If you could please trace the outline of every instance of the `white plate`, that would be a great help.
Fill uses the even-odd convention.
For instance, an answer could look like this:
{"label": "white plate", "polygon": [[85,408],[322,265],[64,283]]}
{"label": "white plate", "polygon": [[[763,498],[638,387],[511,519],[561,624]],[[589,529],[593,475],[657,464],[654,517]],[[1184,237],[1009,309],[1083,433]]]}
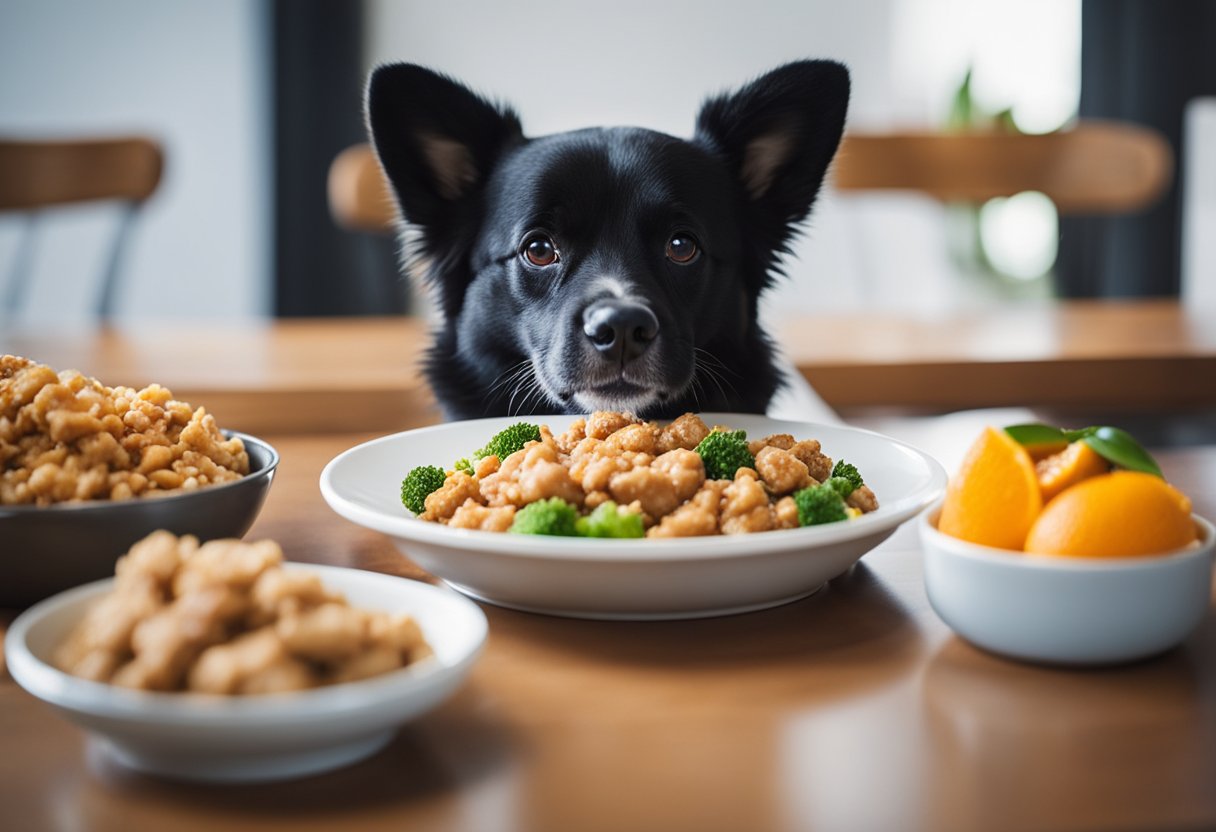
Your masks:
{"label": "white plate", "polygon": [[88,730],[121,763],[147,773],[181,779],[227,782],[285,779],[348,765],[376,752],[390,741],[399,725],[437,706],[459,686],[477,658],[486,637],[487,622],[477,606],[449,590],[389,575],[339,567],[287,564],[285,568],[317,572],[327,588],[341,592],[353,606],[413,615],[436,655],[402,670],[371,679],[298,693],[237,697],[135,691],[73,677],[50,665],[50,656],[97,598],[111,589],[113,578],[63,592],[30,608],[12,623],[4,643],[11,676],[27,691],[56,708],[66,718]]}
{"label": "white plate", "polygon": [[[400,483],[410,468],[427,463],[446,467],[485,444],[496,432],[520,419],[504,418],[459,422],[391,435],[352,448],[331,461],[321,474],[321,490],[328,504],[344,518],[392,537],[399,549],[420,566],[471,597],[522,610],[574,617],[609,619],[650,619],[706,617],[762,609],[805,597],[847,569],[943,492],[947,475],[935,461],[910,446],[871,432],[838,426],[782,421],[752,414],[702,414],[708,424],[726,424],[756,438],[777,432],[821,440],[825,454],[855,464],[879,498],[880,509],[854,520],[822,526],[745,535],[655,540],[619,540],[545,537],[464,530],[419,520],[400,504]],[[570,416],[529,417],[559,433],[576,417]]]}

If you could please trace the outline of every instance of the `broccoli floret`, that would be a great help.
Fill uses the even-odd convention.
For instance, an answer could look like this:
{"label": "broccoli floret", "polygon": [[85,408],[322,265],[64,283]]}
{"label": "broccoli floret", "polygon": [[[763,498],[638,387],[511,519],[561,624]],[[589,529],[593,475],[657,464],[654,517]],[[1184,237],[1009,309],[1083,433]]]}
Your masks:
{"label": "broccoli floret", "polygon": [[522,449],[528,441],[540,441],[540,430],[538,426],[530,423],[521,422],[510,426],[496,434],[485,446],[474,453],[474,458],[478,460],[491,455],[496,455],[500,460],[504,460],[513,453]]}
{"label": "broccoli floret", "polygon": [[842,476],[832,476],[822,484],[832,487],[842,498],[847,498],[856,488],[852,480]]}
{"label": "broccoli floret", "polygon": [[645,536],[641,514],[617,506],[614,501],[606,501],[600,505],[587,516],[578,518],[575,525],[578,536],[605,538],[640,538]]}
{"label": "broccoli floret", "polygon": [[573,505],[557,497],[534,502],[525,506],[516,513],[509,531],[513,533],[526,534],[567,536],[576,536],[576,528],[577,510]]}
{"label": "broccoli floret", "polygon": [[442,486],[446,478],[445,471],[435,466],[419,466],[408,472],[401,485],[401,499],[405,507],[416,514],[422,514],[425,509],[425,498]]}
{"label": "broccoli floret", "polygon": [[846,520],[848,516],[844,500],[834,487],[826,484],[822,484],[802,489],[794,494],[793,498],[797,507],[800,526],[809,526]]}
{"label": "broccoli floret", "polygon": [[855,466],[842,460],[837,461],[831,473],[831,477],[847,479],[852,485],[850,492],[864,485],[864,481],[860,474]]}
{"label": "broccoli floret", "polygon": [[470,460],[466,457],[458,460],[454,463],[453,468],[456,471],[461,471],[471,476],[474,475],[474,470]]}
{"label": "broccoli floret", "polygon": [[702,458],[708,479],[733,479],[739,467],[755,467],[755,459],[748,448],[745,430],[736,431],[715,431],[704,438],[695,448],[695,452]]}

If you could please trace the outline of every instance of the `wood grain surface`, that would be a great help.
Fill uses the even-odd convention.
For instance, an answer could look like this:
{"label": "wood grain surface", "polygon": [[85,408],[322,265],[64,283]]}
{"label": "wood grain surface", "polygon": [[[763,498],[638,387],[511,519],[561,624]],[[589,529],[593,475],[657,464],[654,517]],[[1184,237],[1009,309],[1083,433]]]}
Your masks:
{"label": "wood grain surface", "polygon": [[[1216,617],[1211,614],[1184,645],[1156,659],[1118,668],[1078,671],[1012,663],[982,652],[955,637],[932,612],[922,586],[921,555],[911,528],[905,528],[812,598],[769,611],[704,621],[639,623],[575,621],[484,607],[491,625],[487,648],[467,684],[450,702],[405,728],[386,750],[355,767],[295,782],[253,786],[197,786],[160,781],[124,771],[87,742],[83,734],[7,680],[0,681],[0,827],[17,830],[403,830],[862,830],[1190,830],[1216,827]],[[426,577],[380,535],[358,528],[327,510],[316,487],[321,466],[367,434],[271,437],[284,459],[265,509],[249,536],[278,538],[291,559],[374,569],[411,578]],[[1216,517],[1216,446],[1158,454],[1169,477],[1195,498],[1197,512]]]}

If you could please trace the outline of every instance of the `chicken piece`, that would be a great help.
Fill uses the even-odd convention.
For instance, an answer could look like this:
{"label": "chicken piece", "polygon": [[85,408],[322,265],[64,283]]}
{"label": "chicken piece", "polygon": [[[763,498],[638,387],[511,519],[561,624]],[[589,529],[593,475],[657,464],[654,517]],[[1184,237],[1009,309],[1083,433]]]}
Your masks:
{"label": "chicken piece", "polygon": [[451,528],[462,528],[489,531],[505,532],[510,528],[513,522],[516,509],[513,505],[497,507],[486,507],[470,499],[454,512],[448,524]]}
{"label": "chicken piece", "polygon": [[663,473],[671,482],[678,505],[691,498],[700,489],[706,478],[704,465],[700,456],[691,450],[679,448],[663,454],[653,461],[652,468]]}
{"label": "chicken piece", "polygon": [[820,441],[811,439],[797,442],[788,450],[807,466],[809,475],[818,483],[830,478],[834,460],[822,453]]}
{"label": "chicken piece", "polygon": [[777,501],[773,506],[774,527],[780,529],[798,528],[800,524],[797,506],[792,497],[786,496]]}
{"label": "chicken piece", "polygon": [[594,509],[613,498],[607,491],[591,491],[586,493],[584,501],[584,508],[589,511]]}
{"label": "chicken piece", "polygon": [[586,437],[598,439],[606,439],[613,433],[628,425],[637,423],[639,420],[631,414],[605,411],[598,411],[593,413],[587,418],[584,431]]}
{"label": "chicken piece", "polygon": [[118,669],[111,681],[116,685],[150,690],[167,691],[179,688],[189,667],[202,650],[225,639],[231,625],[243,617],[249,606],[243,594],[221,586],[208,586],[181,597],[138,625],[132,633],[132,648],[135,658]]}
{"label": "chicken piece", "polygon": [[357,681],[390,672],[404,666],[404,661],[400,653],[389,647],[381,645],[368,648],[349,658],[335,667],[329,680],[332,684]]}
{"label": "chicken piece", "polygon": [[182,564],[184,556],[190,556],[198,547],[198,539],[192,536],[184,536],[180,540],[170,532],[162,530],[152,533],[134,544],[127,554],[117,560],[115,588],[119,591],[132,583],[150,579],[162,590],[167,589],[174,574]]}
{"label": "chicken piece", "polygon": [[704,481],[699,491],[688,501],[663,518],[647,531],[647,537],[656,538],[679,537],[714,535],[719,533],[719,518],[723,492],[728,483],[720,480]]}
{"label": "chicken piece", "polygon": [[556,441],[548,425],[543,424],[538,427],[538,431],[540,435],[540,443],[548,446],[553,449],[555,453],[560,454],[561,450]]}
{"label": "chicken piece", "polygon": [[327,602],[334,601],[339,597],[327,591],[323,586],[318,575],[312,572],[290,571],[283,569],[271,569],[263,573],[254,584],[251,591],[251,608],[247,618],[247,624],[255,628],[274,621],[281,616],[298,614],[304,610]]}
{"label": "chicken piece", "polygon": [[756,472],[749,468],[739,468],[734,479],[723,491],[720,527],[723,534],[753,533],[772,529],[775,521],[770,507],[768,494],[760,483]]}
{"label": "chicken piece", "polygon": [[671,512],[680,504],[672,478],[662,471],[652,467],[640,467],[629,471],[613,475],[610,481],[608,490],[618,504],[622,505],[638,501],[644,514],[649,516],[652,522]]}
{"label": "chicken piece", "polygon": [[265,627],[244,634],[226,643],[212,646],[203,651],[187,676],[186,686],[191,691],[221,694],[234,693],[247,676],[277,660],[286,657],[286,652],[273,627]]}
{"label": "chicken piece", "polygon": [[692,413],[685,413],[660,430],[656,446],[656,452],[660,454],[679,448],[687,450],[694,450],[697,446],[710,432],[709,428],[700,417]]}
{"label": "chicken piece", "polygon": [[474,475],[479,479],[484,478],[498,471],[502,463],[496,454],[490,454],[473,463],[474,471]]}
{"label": "chicken piece", "polygon": [[153,579],[143,574],[137,583],[131,577],[123,588],[105,596],[89,609],[82,621],[56,651],[53,659],[56,666],[69,673],[78,673],[78,668],[88,659],[88,678],[102,680],[98,668],[108,666],[111,672],[119,661],[125,661],[131,652],[131,637],[137,625],[143,620],[152,616],[165,606],[164,595]]}
{"label": "chicken piece", "polygon": [[285,657],[251,674],[245,679],[236,692],[243,695],[271,694],[305,690],[315,687],[320,683],[316,673],[307,664],[291,657]]}
{"label": "chicken piece", "polygon": [[790,434],[773,434],[760,439],[749,441],[749,449],[753,456],[757,456],[764,447],[775,447],[782,450],[790,450],[795,443],[794,437]]}
{"label": "chicken piece", "polygon": [[556,443],[560,452],[567,455],[571,454],[576,446],[586,438],[585,427],[586,429],[586,420],[582,418],[577,418],[564,433],[556,437]]}
{"label": "chicken piece", "polygon": [[878,508],[878,502],[875,494],[868,486],[863,484],[852,492],[846,500],[846,504],[851,507],[859,509],[863,513],[872,512]]}
{"label": "chicken piece", "polygon": [[478,503],[483,502],[482,491],[485,482],[501,475],[501,470],[481,481],[461,471],[456,471],[447,477],[443,485],[425,498],[422,519],[441,522],[447,522],[461,505],[471,499]]}
{"label": "chicken piece", "polygon": [[808,469],[805,463],[788,451],[769,445],[761,449],[755,457],[756,463],[755,469],[771,493],[778,495],[785,495],[811,484]]}
{"label": "chicken piece", "polygon": [[263,540],[250,543],[234,539],[209,541],[186,555],[172,582],[174,596],[179,598],[195,591],[212,586],[224,586],[239,590],[249,589],[264,570],[282,564],[283,556],[278,543],[272,540]]}
{"label": "chicken piece", "polygon": [[627,425],[614,432],[604,440],[607,447],[617,451],[624,452],[631,451],[637,453],[645,453],[653,456],[659,432],[657,426],[652,423],[640,423]]}
{"label": "chicken piece", "polygon": [[[556,446],[538,443],[530,443],[504,460],[498,472],[480,481],[480,499],[492,507],[512,505],[518,507],[543,499],[558,497],[580,506],[583,500],[583,489],[572,477],[569,470],[559,462]],[[427,504],[429,509],[431,497],[427,497]]]}
{"label": "chicken piece", "polygon": [[348,607],[345,603],[329,602],[299,614],[280,618],[275,625],[275,632],[289,654],[301,659],[320,662],[331,662],[345,659],[359,652],[365,644],[368,632],[368,612]]}
{"label": "chicken piece", "polygon": [[408,615],[401,614],[393,615],[380,613],[372,615],[369,624],[370,643],[375,646],[388,646],[404,658],[407,664],[411,664],[433,654],[426,641],[420,627],[415,619]]}
{"label": "chicken piece", "polygon": [[598,444],[577,456],[570,468],[571,477],[587,492],[607,490],[612,477],[619,473],[627,472],[637,468],[649,466],[654,458],[649,454],[630,451],[621,451],[600,440],[589,440]]}

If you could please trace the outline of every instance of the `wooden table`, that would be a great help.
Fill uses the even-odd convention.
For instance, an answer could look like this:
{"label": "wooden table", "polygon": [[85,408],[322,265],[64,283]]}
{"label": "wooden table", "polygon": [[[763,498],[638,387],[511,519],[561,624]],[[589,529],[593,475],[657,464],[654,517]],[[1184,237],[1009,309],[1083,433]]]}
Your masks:
{"label": "wooden table", "polygon": [[[886,314],[832,315],[786,320],[775,334],[790,360],[833,408],[845,412],[877,406],[941,411],[994,406],[1049,406],[1107,410],[1216,407],[1216,309],[1196,310],[1166,300],[1014,305],[1002,309],[918,317]],[[100,329],[0,328],[0,351],[30,357],[59,369],[78,369],[112,385],[140,386],[158,381],[186,401],[205,403],[223,424],[257,434],[326,432],[343,430],[392,431],[434,423],[440,416],[416,367],[428,341],[425,322],[409,318],[346,318],[216,325],[179,323]]]}
{"label": "wooden table", "polygon": [[[906,526],[852,570],[809,599],[770,611],[705,621],[661,623],[582,622],[485,607],[491,630],[486,650],[462,691],[438,710],[406,727],[385,751],[356,767],[301,781],[271,785],[214,787],[165,783],[124,771],[91,749],[82,733],[7,680],[0,681],[0,827],[16,830],[403,830],[998,830],[1195,829],[1216,827],[1216,614],[1182,646],[1154,660],[1115,669],[1074,671],[1014,664],[981,652],[953,636],[927,605],[916,537]],[[326,508],[316,486],[322,464],[367,434],[270,436],[283,455],[281,469],[252,537],[276,537],[292,559],[369,568],[415,578],[424,577],[382,536],[347,523]],[[1216,446],[1160,453],[1167,475],[1195,498],[1198,512],[1216,517]]]}
{"label": "wooden table", "polygon": [[[916,537],[906,526],[851,571],[808,600],[760,613],[697,622],[607,623],[566,620],[485,607],[492,629],[484,655],[458,696],[405,729],[385,752],[352,768],[298,782],[250,787],[203,787],[161,782],[124,771],[90,748],[82,733],[0,675],[0,828],[18,830],[410,829],[463,830],[1000,830],[1191,829],[1216,827],[1216,617],[1211,614],[1185,645],[1155,660],[1108,670],[1070,671],[1011,663],[976,650],[952,635],[927,605]],[[433,421],[438,417],[412,369],[425,337],[417,322],[381,319],[57,333],[10,329],[0,333],[0,349],[98,375],[111,384],[159,381],[219,414],[222,424],[264,435],[283,454],[279,474],[252,536],[277,538],[292,559],[373,569],[425,579],[384,537],[341,520],[324,505],[316,485],[321,467],[334,455],[374,434]],[[1050,307],[932,320],[886,319],[808,322],[784,339],[794,362],[837,407],[879,403],[942,407],[1037,403],[1100,402],[1216,404],[1216,334],[1195,314],[1170,303]],[[1167,475],[1195,498],[1197,512],[1216,517],[1216,445],[1160,453]],[[933,421],[934,431],[965,444],[975,432],[952,421]]]}

